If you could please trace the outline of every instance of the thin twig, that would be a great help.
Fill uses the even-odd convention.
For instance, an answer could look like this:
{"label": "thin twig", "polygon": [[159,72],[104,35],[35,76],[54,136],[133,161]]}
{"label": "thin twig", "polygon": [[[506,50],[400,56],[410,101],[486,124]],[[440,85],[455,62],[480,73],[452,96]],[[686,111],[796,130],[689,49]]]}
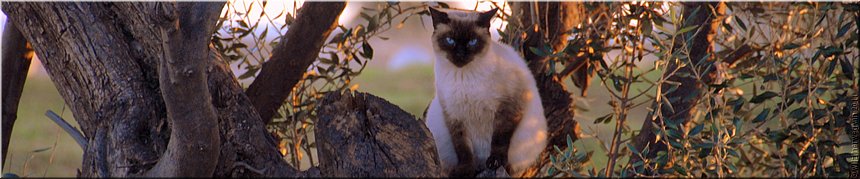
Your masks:
{"label": "thin twig", "polygon": [[79,145],[83,150],[86,150],[88,141],[86,139],[81,133],[78,129],[72,126],[61,117],[49,109],[45,114],[45,115],[53,121],[67,132]]}

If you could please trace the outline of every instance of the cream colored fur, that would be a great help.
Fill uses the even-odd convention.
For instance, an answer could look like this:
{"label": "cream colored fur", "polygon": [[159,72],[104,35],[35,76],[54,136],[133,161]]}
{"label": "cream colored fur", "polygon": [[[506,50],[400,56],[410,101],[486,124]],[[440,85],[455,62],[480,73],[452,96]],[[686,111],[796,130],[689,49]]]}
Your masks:
{"label": "cream colored fur", "polygon": [[[508,172],[513,176],[518,176],[535,161],[547,144],[547,126],[537,88],[534,79],[525,62],[514,49],[509,46],[490,40],[486,31],[475,30],[481,33],[488,41],[485,51],[476,55],[474,60],[459,69],[447,59],[444,51],[440,50],[433,41],[436,54],[434,73],[435,77],[435,94],[427,113],[427,125],[434,136],[442,166],[449,172],[458,162],[451,140],[451,136],[445,122],[443,110],[453,119],[462,119],[475,156],[480,165],[489,158],[493,131],[493,121],[496,109],[504,96],[521,96],[525,100],[523,118],[517,127],[512,137],[508,153],[508,161],[511,165],[512,170]],[[474,19],[473,15],[451,15],[452,20]],[[446,30],[447,25],[441,23],[435,27],[437,32]]]}

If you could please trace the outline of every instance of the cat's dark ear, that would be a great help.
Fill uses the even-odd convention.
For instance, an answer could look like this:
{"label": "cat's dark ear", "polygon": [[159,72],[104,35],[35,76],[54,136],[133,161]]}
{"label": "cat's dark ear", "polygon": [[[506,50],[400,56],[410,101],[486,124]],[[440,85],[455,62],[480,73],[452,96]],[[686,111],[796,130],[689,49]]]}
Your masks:
{"label": "cat's dark ear", "polygon": [[433,7],[429,7],[429,11],[431,16],[434,28],[435,28],[437,24],[447,24],[450,22],[450,18],[449,18],[447,13],[441,11]]}
{"label": "cat's dark ear", "polygon": [[490,22],[495,15],[498,10],[498,8],[495,8],[488,11],[480,13],[477,23],[479,26],[484,27],[490,27]]}

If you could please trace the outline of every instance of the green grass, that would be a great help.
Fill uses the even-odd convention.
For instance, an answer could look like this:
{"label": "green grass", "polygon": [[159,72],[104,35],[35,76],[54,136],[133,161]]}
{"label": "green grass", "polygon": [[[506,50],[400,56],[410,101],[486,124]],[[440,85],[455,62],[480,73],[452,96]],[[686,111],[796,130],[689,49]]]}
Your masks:
{"label": "green grass", "polygon": [[394,104],[399,106],[404,110],[418,117],[423,118],[423,112],[433,98],[434,92],[434,78],[432,65],[414,65],[397,71],[388,71],[382,67],[372,66],[368,66],[356,79],[354,83],[359,85],[358,91],[367,92],[385,99]]}
{"label": "green grass", "polygon": [[45,76],[33,75],[26,80],[19,106],[18,117],[13,129],[6,161],[3,166],[2,172],[7,173],[11,172],[23,177],[70,177],[75,176],[76,170],[80,168],[83,151],[70,136],[44,115],[47,110],[52,110],[77,127],[71,113],[68,109],[63,112],[64,104],[62,99],[51,81]]}

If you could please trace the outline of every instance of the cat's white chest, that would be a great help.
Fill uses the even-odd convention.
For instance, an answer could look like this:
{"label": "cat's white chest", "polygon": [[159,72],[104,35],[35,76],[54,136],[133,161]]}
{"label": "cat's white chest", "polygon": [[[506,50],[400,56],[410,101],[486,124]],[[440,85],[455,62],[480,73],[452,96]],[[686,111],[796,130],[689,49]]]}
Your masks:
{"label": "cat's white chest", "polygon": [[448,112],[449,117],[457,120],[478,119],[493,118],[493,112],[497,102],[492,100],[486,100],[496,98],[493,92],[488,92],[489,88],[474,87],[470,88],[464,88],[451,90],[445,94],[447,96],[443,102],[444,109]]}
{"label": "cat's white chest", "polygon": [[501,95],[491,81],[490,83],[491,78],[481,78],[473,75],[474,79],[458,80],[450,80],[438,83],[437,84],[446,86],[440,88],[439,93],[445,97],[441,101],[443,109],[450,120],[454,120],[462,122],[463,126],[472,146],[472,150],[479,162],[483,161],[489,156],[490,152],[493,130],[493,122],[499,101],[490,99],[499,99]]}

